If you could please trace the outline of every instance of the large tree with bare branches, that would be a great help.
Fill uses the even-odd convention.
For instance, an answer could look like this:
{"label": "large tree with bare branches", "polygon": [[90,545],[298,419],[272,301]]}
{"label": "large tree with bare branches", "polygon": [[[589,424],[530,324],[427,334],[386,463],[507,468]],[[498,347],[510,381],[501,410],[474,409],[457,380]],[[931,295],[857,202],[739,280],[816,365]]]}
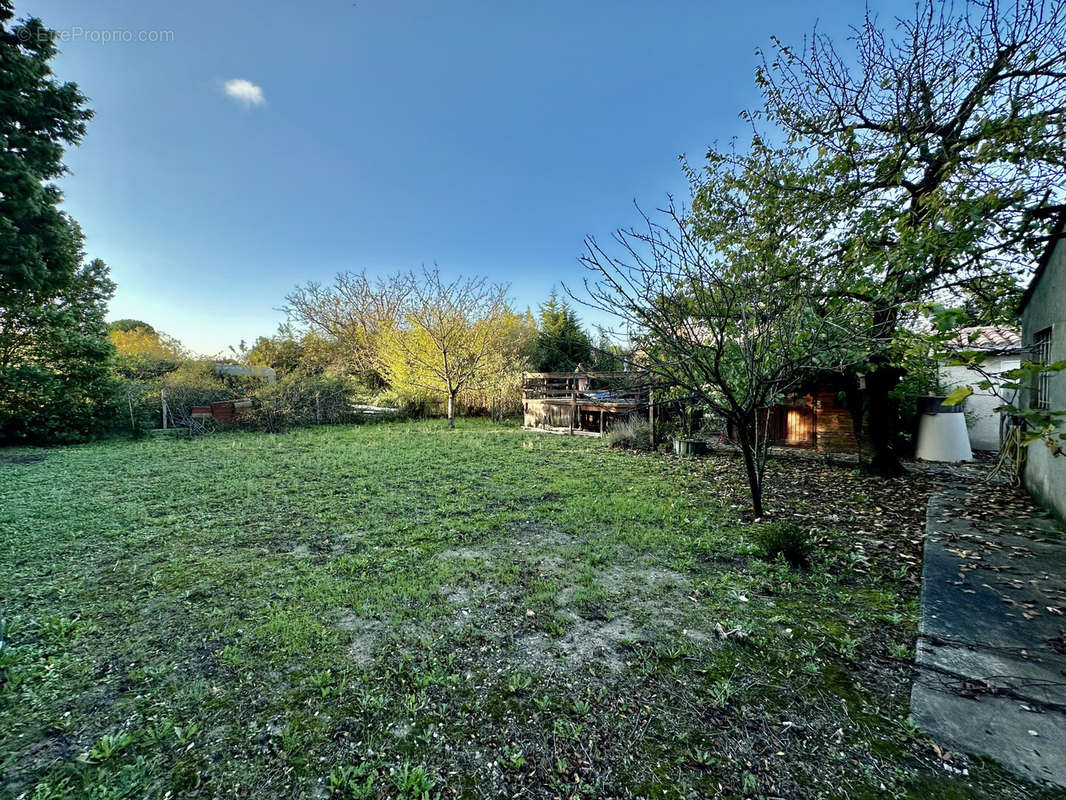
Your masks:
{"label": "large tree with bare branches", "polygon": [[782,189],[786,177],[791,184],[802,179],[788,155],[757,147],[757,152],[741,160],[720,158],[695,178],[699,208],[687,213],[673,204],[654,217],[644,216],[644,228],[617,231],[610,247],[588,238],[583,263],[592,273],[585,281],[586,302],[615,317],[620,333],[639,345],[642,365],[655,381],[677,387],[704,403],[729,423],[740,446],[755,515],[763,516],[763,482],[767,450],[767,409],[797,387],[813,371],[844,368],[861,350],[864,315],[856,304],[825,296],[817,270],[821,204],[810,202],[811,194]]}
{"label": "large tree with bare branches", "polygon": [[[1066,186],[1066,7],[1064,0],[971,0],[954,4],[919,0],[912,14],[885,28],[870,14],[853,32],[854,56],[840,52],[829,38],[816,31],[797,48],[776,41],[756,76],[765,96],[765,110],[750,116],[756,127],[768,120],[822,173],[823,181],[811,190],[834,199],[831,233],[824,244],[825,261],[845,266],[851,277],[828,288],[868,306],[875,326],[867,384],[871,434],[896,430],[897,421],[890,395],[900,373],[893,347],[896,335],[923,304],[933,300],[966,303],[988,321],[1014,317],[1013,296],[1027,267],[1046,243],[1050,212],[1062,205]],[[874,467],[891,472],[900,466],[890,436],[874,436]]]}
{"label": "large tree with bare branches", "polygon": [[289,318],[299,329],[316,334],[331,346],[336,367],[379,387],[383,385],[378,354],[381,340],[385,333],[401,322],[412,285],[411,275],[400,273],[372,279],[365,271],[339,273],[332,284],[326,285],[314,282],[299,286],[287,296],[285,310]]}

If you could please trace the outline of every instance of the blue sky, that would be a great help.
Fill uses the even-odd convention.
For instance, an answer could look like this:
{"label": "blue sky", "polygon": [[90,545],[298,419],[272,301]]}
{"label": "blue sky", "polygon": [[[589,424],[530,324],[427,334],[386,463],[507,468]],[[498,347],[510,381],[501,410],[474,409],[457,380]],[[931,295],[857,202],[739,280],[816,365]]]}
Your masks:
{"label": "blue sky", "polygon": [[[64,37],[55,69],[61,78],[78,82],[96,112],[83,145],[67,154],[72,173],[63,179],[67,208],[85,229],[89,254],[109,262],[118,288],[110,316],[141,318],[208,354],[276,329],[284,296],[294,285],[349,269],[386,272],[435,263],[448,273],[484,274],[510,284],[517,306],[537,306],[555,285],[581,280],[577,256],[588,233],[602,238],[634,218],[633,200],[652,208],[685,188],[676,157],[684,152],[697,161],[710,143],[747,134],[737,112],[760,102],[753,81],[756,47],[767,45],[772,34],[795,43],[815,24],[841,38],[862,17],[863,3],[608,1],[493,2],[378,0],[321,0],[305,4],[259,2],[21,0],[16,14],[39,16]],[[885,17],[906,4],[871,4]]]}

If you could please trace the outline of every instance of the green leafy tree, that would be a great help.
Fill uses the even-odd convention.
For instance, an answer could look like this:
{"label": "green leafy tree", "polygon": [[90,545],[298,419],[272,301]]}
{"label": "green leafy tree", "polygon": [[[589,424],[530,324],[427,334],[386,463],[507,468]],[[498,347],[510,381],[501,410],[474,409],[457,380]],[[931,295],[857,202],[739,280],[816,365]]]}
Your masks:
{"label": "green leafy tree", "polygon": [[0,307],[0,441],[68,441],[84,438],[98,432],[107,422],[115,392],[110,360],[113,352],[104,317],[114,289],[105,263],[96,259],[79,268],[64,286],[28,292]]}
{"label": "green leafy tree", "polygon": [[280,377],[303,371],[303,354],[300,341],[287,330],[280,329],[274,337],[259,336],[245,356],[247,363],[254,366],[263,366],[273,368]]}
{"label": "green leafy tree", "polygon": [[593,349],[588,335],[582,327],[579,318],[571,306],[553,291],[549,299],[539,307],[539,328],[531,359],[531,366],[534,371],[547,372],[572,371],[579,363],[591,369]]}
{"label": "green leafy tree", "polygon": [[0,0],[0,197],[0,303],[10,302],[13,296],[27,290],[41,292],[62,289],[71,283],[80,265],[79,238],[69,219],[58,208],[61,195],[53,181],[66,171],[62,161],[65,146],[78,144],[85,133],[85,125],[92,115],[75,83],[61,83],[54,78],[50,63],[56,52],[51,32],[36,18],[12,25],[13,11],[11,0]]}
{"label": "green leafy tree", "polygon": [[587,361],[586,365],[590,370],[607,372],[614,371],[624,371],[627,361],[631,359],[631,353],[622,345],[612,341],[606,334],[601,333],[597,343],[593,346],[589,364]]}
{"label": "green leafy tree", "polygon": [[911,16],[895,20],[894,30],[884,28],[869,13],[851,38],[855,56],[841,54],[830,39],[816,31],[799,49],[777,42],[756,76],[765,98],[765,110],[750,116],[755,124],[768,120],[822,172],[823,180],[809,190],[825,200],[834,227],[824,246],[824,263],[842,265],[850,272],[846,281],[826,283],[826,290],[867,305],[875,327],[867,362],[866,393],[875,469],[889,473],[900,470],[894,435],[898,428],[898,405],[892,395],[904,373],[896,338],[901,331],[914,327],[924,307],[932,301],[972,306],[990,323],[1012,313],[1024,265],[1032,263],[1045,242],[1051,213],[1063,201],[1066,183],[1066,2],[1034,0],[944,3],[920,0]]}
{"label": "green leafy tree", "polygon": [[134,320],[123,320],[108,324],[108,336],[115,348],[114,369],[120,376],[135,380],[148,380],[174,371],[188,355],[180,342],[147,324]]}
{"label": "green leafy tree", "polygon": [[287,324],[281,324],[273,337],[258,337],[251,348],[243,355],[243,361],[250,365],[270,367],[275,370],[279,378],[290,375],[319,375],[328,371],[334,366],[334,347],[314,331],[308,331],[300,334]]}
{"label": "green leafy tree", "polygon": [[119,332],[124,333],[141,330],[151,333],[156,333],[155,328],[146,322],[134,319],[122,319],[108,323],[108,332],[111,333]]}
{"label": "green leafy tree", "polygon": [[110,392],[108,365],[112,350],[103,316],[113,288],[103,261],[83,263],[82,236],[75,223],[58,208],[62,196],[53,181],[64,173],[64,147],[79,143],[92,114],[75,84],[56,81],[49,65],[56,53],[53,34],[37,18],[14,23],[12,2],[0,0],[0,437],[9,440],[33,439],[54,440],[88,435],[98,424]]}

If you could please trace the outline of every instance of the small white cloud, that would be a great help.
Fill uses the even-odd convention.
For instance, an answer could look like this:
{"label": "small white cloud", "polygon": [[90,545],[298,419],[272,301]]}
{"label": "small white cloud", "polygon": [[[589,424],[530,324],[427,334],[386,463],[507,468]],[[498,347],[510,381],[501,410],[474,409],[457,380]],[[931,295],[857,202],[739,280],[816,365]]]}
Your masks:
{"label": "small white cloud", "polygon": [[230,79],[225,82],[224,88],[225,94],[246,108],[265,105],[265,97],[261,87],[245,79]]}

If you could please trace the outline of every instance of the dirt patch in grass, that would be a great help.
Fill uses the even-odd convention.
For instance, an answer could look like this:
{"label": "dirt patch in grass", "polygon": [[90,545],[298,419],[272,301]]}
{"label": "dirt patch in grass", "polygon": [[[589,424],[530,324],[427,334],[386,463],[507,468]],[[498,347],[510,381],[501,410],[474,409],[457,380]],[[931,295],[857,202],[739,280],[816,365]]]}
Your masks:
{"label": "dirt patch in grass", "polygon": [[510,537],[512,545],[522,548],[524,552],[533,553],[545,550],[558,550],[572,547],[579,538],[573,534],[553,526],[541,524],[527,523],[517,532]]}
{"label": "dirt patch in grass", "polygon": [[0,467],[7,467],[26,466],[42,462],[46,459],[46,455],[42,453],[32,453],[22,454],[14,453],[8,454],[0,453]]}
{"label": "dirt patch in grass", "polygon": [[561,650],[570,666],[576,666],[593,661],[602,663],[614,671],[620,671],[624,666],[624,645],[636,642],[642,637],[642,632],[625,617],[617,617],[609,621],[587,620],[580,617],[573,617],[565,633],[555,644]]}
{"label": "dirt patch in grass", "polygon": [[549,567],[562,564],[563,559],[561,554],[574,546],[576,537],[560,529],[531,522],[525,521],[518,525],[508,527],[502,535],[494,536],[491,543],[449,548],[437,553],[437,559],[470,559],[491,562],[503,560],[509,562],[524,559],[538,560]]}
{"label": "dirt patch in grass", "polygon": [[524,670],[551,677],[572,675],[578,670],[588,665],[605,667],[613,672],[621,672],[626,666],[627,654],[632,655],[631,647],[640,637],[639,631],[625,618],[619,617],[609,621],[586,620],[575,615],[569,620],[565,634],[557,638],[540,631],[528,631],[514,638],[510,650],[504,652],[503,659],[513,669]]}
{"label": "dirt patch in grass", "polygon": [[671,607],[683,607],[683,602],[691,587],[691,579],[674,570],[662,567],[642,565],[638,563],[626,566],[616,565],[597,570],[594,581],[612,596],[625,596],[632,603],[638,606]]}
{"label": "dirt patch in grass", "polygon": [[456,548],[452,548],[439,552],[436,557],[443,560],[456,559],[466,559],[482,561],[491,561],[493,553],[490,549],[471,547],[460,547]]}
{"label": "dirt patch in grass", "polygon": [[350,641],[347,646],[346,651],[352,662],[358,665],[366,665],[372,662],[383,643],[387,633],[387,628],[385,624],[377,620],[367,619],[347,610],[335,624],[337,628],[350,636]]}
{"label": "dirt patch in grass", "polygon": [[446,585],[440,587],[439,591],[446,602],[452,605],[459,606],[467,606],[471,603],[472,597],[472,593],[470,589],[463,587],[448,586]]}

